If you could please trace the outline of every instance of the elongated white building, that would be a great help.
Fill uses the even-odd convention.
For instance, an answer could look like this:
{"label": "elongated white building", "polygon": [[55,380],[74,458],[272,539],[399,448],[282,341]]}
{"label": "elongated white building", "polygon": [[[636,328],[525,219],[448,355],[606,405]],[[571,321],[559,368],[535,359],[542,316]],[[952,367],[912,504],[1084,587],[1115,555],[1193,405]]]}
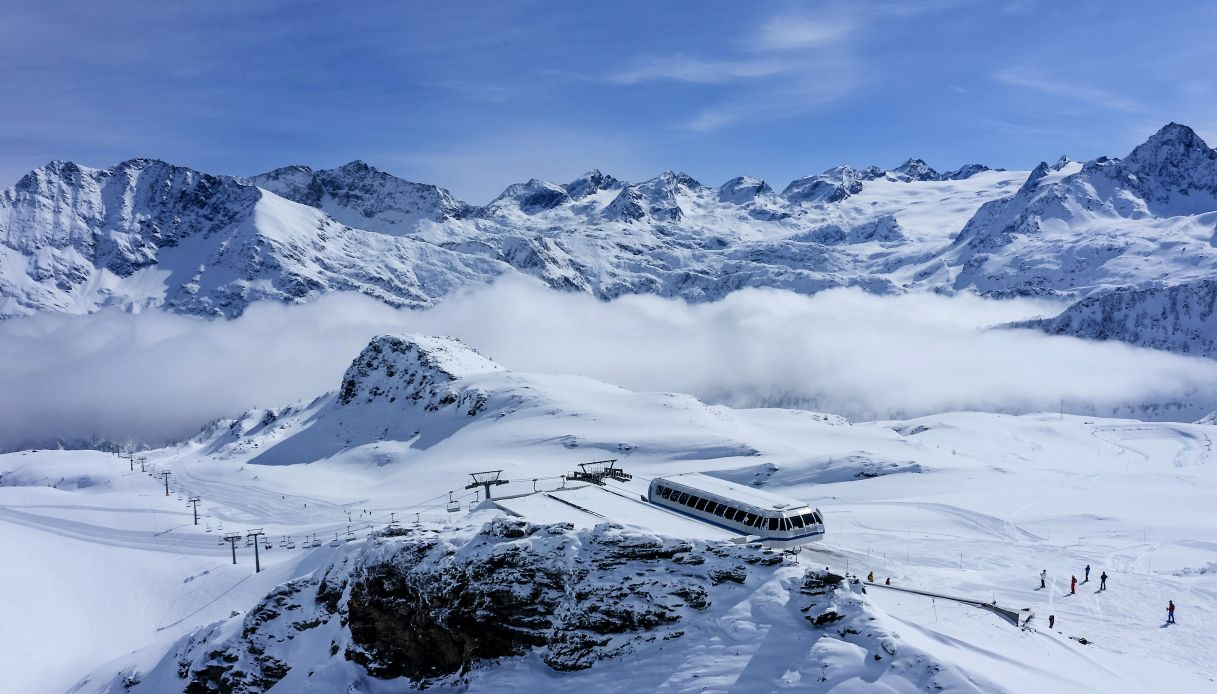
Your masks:
{"label": "elongated white building", "polygon": [[698,473],[686,473],[653,479],[649,487],[648,498],[650,502],[723,528],[759,538],[767,544],[781,547],[792,546],[817,541],[823,537],[825,530],[822,516],[819,511],[804,502],[725,480]]}

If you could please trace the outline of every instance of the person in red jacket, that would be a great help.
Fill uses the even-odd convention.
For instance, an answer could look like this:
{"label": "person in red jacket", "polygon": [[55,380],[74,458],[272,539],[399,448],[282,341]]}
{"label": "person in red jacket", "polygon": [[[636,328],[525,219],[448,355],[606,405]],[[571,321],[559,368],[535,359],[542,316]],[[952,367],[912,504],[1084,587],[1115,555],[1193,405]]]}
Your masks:
{"label": "person in red jacket", "polygon": [[1168,614],[1167,623],[1171,624],[1175,623],[1174,612],[1175,614],[1175,607],[1172,599],[1171,601],[1168,601],[1168,609],[1167,607]]}
{"label": "person in red jacket", "polygon": [[1071,576],[1071,594],[1075,594],[1076,592],[1077,579],[1076,576]]}

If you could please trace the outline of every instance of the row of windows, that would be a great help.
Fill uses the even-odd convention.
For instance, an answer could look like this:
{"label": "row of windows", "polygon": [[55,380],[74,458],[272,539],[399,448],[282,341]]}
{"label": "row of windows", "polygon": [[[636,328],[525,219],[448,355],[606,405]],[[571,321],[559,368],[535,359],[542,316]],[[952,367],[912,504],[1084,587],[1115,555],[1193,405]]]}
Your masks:
{"label": "row of windows", "polygon": [[766,528],[771,531],[788,531],[801,529],[823,522],[817,511],[810,511],[799,516],[785,517],[766,517],[661,485],[657,485],[656,490],[661,498],[681,505],[751,527],[761,529]]}

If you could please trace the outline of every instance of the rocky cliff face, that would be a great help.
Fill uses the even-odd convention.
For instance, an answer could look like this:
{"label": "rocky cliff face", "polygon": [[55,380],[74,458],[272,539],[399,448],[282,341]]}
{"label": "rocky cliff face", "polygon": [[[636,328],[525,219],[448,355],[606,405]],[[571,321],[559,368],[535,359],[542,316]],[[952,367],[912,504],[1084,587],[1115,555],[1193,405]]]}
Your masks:
{"label": "rocky cliff face", "polygon": [[1111,340],[1188,355],[1217,358],[1217,280],[1202,280],[1175,286],[1120,290],[1079,301],[1054,318],[1022,322],[1013,326],[1038,329],[1048,333],[1097,340]]}
{"label": "rocky cliff face", "polygon": [[[627,660],[661,658],[660,652],[715,627],[733,607],[757,592],[782,591],[790,623],[782,626],[860,652],[863,668],[886,662],[905,685],[928,687],[950,683],[950,674],[899,642],[870,615],[862,594],[851,591],[839,575],[797,567],[790,559],[755,546],[696,542],[645,535],[609,524],[578,532],[567,525],[534,525],[522,519],[499,516],[462,530],[399,529],[382,534],[353,555],[340,558],[313,576],[284,584],[234,624],[209,627],[181,641],[160,671],[131,677],[163,691],[253,693],[279,686],[290,690],[321,682],[337,687],[366,676],[414,687],[492,685],[496,666],[526,655],[561,673],[628,665]],[[841,672],[832,679],[847,681],[853,674]]]}
{"label": "rocky cliff face", "polygon": [[408,336],[381,336],[372,340],[346,371],[336,401],[341,406],[401,401],[431,411],[453,406],[472,415],[480,411],[487,399],[484,393],[467,391],[459,386],[458,380],[479,374],[504,371],[502,367],[454,337]]}
{"label": "rocky cliff face", "polygon": [[249,178],[248,182],[295,202],[322,210],[339,222],[356,228],[396,235],[412,232],[420,223],[450,221],[472,214],[473,208],[457,199],[448,191],[433,185],[416,183],[395,177],[361,161],[355,161],[334,169],[315,171],[306,166],[289,166]]}

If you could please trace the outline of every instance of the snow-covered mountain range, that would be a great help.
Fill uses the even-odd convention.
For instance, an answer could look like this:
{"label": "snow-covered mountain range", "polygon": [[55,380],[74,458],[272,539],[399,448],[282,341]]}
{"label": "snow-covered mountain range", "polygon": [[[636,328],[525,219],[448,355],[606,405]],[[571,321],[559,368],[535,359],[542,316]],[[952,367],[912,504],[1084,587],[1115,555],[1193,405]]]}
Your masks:
{"label": "snow-covered mountain range", "polygon": [[[328,171],[293,165],[249,178],[206,174],[154,160],[135,159],[104,170],[52,161],[0,194],[0,318],[46,311],[84,313],[110,305],[132,310],[154,306],[202,316],[237,316],[254,300],[303,302],[332,291],[357,291],[395,306],[427,307],[462,288],[514,273],[528,275],[555,289],[589,293],[604,299],[637,292],[711,301],[743,287],[775,287],[810,294],[829,287],[856,286],[879,293],[925,290],[1003,296],[1048,295],[1082,300],[1117,290],[1136,291],[1210,279],[1217,264],[1217,153],[1186,126],[1170,123],[1123,158],[1041,164],[1029,173],[971,165],[943,174],[914,158],[892,169],[839,166],[776,189],[760,179],[740,175],[715,188],[671,170],[636,184],[593,170],[564,185],[538,180],[514,184],[485,206],[469,205],[437,186],[406,181],[357,161]],[[1142,344],[1143,325],[1100,330],[1105,337]],[[1053,331],[1089,336],[1059,321]]]}

